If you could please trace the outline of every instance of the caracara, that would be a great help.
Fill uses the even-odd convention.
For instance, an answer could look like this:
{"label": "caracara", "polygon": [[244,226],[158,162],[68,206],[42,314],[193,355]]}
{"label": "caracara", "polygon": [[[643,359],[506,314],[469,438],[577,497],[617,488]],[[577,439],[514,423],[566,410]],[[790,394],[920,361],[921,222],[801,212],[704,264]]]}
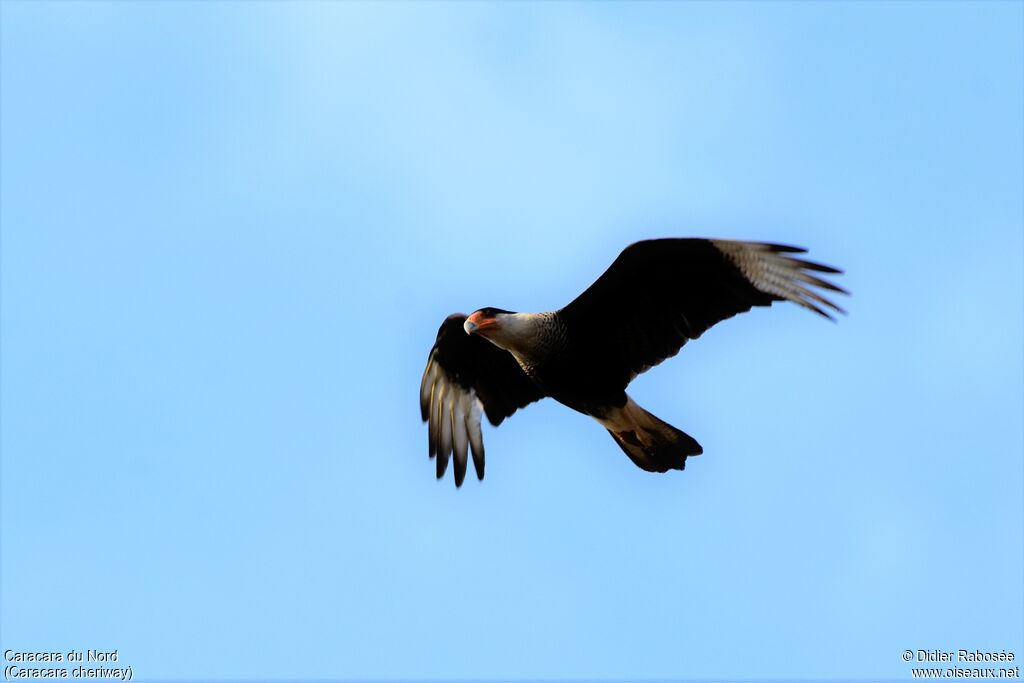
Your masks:
{"label": "caracara", "polygon": [[484,451],[481,428],[482,412],[495,427],[519,409],[546,396],[595,419],[637,466],[652,473],[684,468],[687,457],[704,451],[694,438],[645,411],[624,391],[636,376],[677,353],[682,346],[718,322],[755,307],[786,299],[831,319],[826,309],[844,312],[813,288],[848,293],[813,273],[839,274],[838,269],[794,257],[805,249],[775,244],[713,239],[660,239],[637,242],[627,247],[589,288],[561,310],[541,313],[516,313],[496,308],[481,308],[469,316],[454,313],[441,324],[423,375],[420,393],[421,416],[428,423],[429,455],[436,458],[436,477],[442,478],[453,454],[456,487],[463,484],[470,450],[478,479],[484,477]]}

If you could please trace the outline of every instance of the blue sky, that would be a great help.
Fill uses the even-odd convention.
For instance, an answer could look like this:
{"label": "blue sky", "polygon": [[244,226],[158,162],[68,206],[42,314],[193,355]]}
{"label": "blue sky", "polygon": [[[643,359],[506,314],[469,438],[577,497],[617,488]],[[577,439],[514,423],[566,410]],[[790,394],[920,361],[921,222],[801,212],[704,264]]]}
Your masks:
{"label": "blue sky", "polygon": [[[0,379],[0,637],[4,650],[116,649],[139,679],[260,678],[909,678],[903,649],[1003,649],[1024,657],[1024,488],[1022,4],[1018,3],[120,3],[4,2],[0,8]],[[550,401],[533,406],[486,435],[487,479],[435,482],[417,406],[418,381],[438,325],[447,314],[488,305],[523,311],[557,309],[585,288],[632,240],[688,235],[770,240],[807,246],[816,259],[845,268],[849,316],[832,325],[791,305],[756,311],[718,326],[630,388],[638,403],[699,439],[706,451],[683,472],[656,476],[635,469],[597,424]]]}

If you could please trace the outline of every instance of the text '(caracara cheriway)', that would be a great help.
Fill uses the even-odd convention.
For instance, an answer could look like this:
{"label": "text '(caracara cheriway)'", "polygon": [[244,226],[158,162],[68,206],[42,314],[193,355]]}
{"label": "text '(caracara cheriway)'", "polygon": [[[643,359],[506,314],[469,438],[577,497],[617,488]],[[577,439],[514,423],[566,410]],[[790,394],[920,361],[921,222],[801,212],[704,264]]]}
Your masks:
{"label": "text '(caracara cheriway)'", "polygon": [[478,479],[485,475],[481,413],[496,427],[520,408],[547,396],[600,422],[635,465],[652,473],[684,468],[687,457],[703,453],[696,440],[641,408],[624,390],[636,376],[677,353],[682,346],[718,322],[755,307],[786,299],[829,318],[826,308],[844,312],[814,288],[845,294],[844,290],[814,273],[840,274],[838,269],[797,258],[805,249],[775,244],[713,239],[662,239],[637,242],[626,248],[588,289],[561,310],[541,313],[517,313],[495,308],[482,308],[470,315],[452,314],[441,325],[422,378],[420,400],[422,420],[428,422],[429,455],[436,458],[436,476],[441,478],[454,454],[455,484],[462,485],[471,451]]}

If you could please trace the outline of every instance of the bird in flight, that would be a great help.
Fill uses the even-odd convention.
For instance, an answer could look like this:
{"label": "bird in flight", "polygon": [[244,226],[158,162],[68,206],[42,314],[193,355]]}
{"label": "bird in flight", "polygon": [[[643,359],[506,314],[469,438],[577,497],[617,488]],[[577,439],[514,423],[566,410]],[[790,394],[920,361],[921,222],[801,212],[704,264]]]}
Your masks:
{"label": "bird in flight", "polygon": [[817,274],[838,274],[842,271],[797,257],[807,250],[778,244],[714,239],[649,239],[629,245],[596,281],[568,305],[554,312],[519,313],[488,307],[468,315],[452,314],[441,324],[423,375],[420,390],[421,418],[428,423],[429,455],[436,460],[436,477],[441,479],[453,458],[456,487],[464,481],[470,451],[478,479],[484,477],[484,448],[481,427],[482,413],[496,427],[519,409],[546,396],[595,419],[637,466],[653,473],[684,469],[686,458],[704,452],[697,440],[642,409],[625,391],[637,375],[675,355],[686,342],[697,338],[716,323],[755,307],[788,300],[830,319],[828,309],[846,313],[817,290],[849,294]]}

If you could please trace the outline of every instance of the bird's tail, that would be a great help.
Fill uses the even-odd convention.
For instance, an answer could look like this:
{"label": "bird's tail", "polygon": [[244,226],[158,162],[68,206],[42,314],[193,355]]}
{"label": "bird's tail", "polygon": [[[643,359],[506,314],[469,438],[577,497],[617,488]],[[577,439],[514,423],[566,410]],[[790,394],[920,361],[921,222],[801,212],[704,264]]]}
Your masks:
{"label": "bird's tail", "polygon": [[612,410],[600,420],[620,447],[635,464],[646,471],[657,472],[665,472],[671,469],[684,470],[686,458],[692,455],[700,455],[704,450],[692,437],[661,420],[637,405],[632,399],[628,398],[626,405]]}

